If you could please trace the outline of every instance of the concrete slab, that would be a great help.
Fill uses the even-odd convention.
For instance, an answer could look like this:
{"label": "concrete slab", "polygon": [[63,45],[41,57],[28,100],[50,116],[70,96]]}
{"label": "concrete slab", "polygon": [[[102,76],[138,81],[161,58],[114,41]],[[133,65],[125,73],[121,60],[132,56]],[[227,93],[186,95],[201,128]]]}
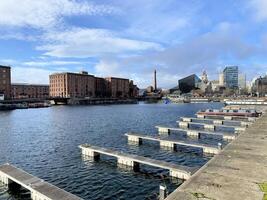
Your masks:
{"label": "concrete slab", "polygon": [[235,140],[223,149],[221,153],[215,156],[204,166],[187,181],[185,182],[171,194],[165,200],[194,200],[198,199],[227,200],[262,200],[264,195],[257,183],[262,183],[267,181],[267,115],[265,114],[260,118]]}
{"label": "concrete slab", "polygon": [[19,184],[23,187],[31,191],[31,193],[35,195],[35,200],[37,195],[37,199],[44,200],[42,199],[51,200],[63,200],[61,199],[68,200],[82,200],[82,199],[76,196],[57,187],[45,181],[26,172],[16,167],[9,164],[5,164],[0,166],[0,175],[5,177]]}

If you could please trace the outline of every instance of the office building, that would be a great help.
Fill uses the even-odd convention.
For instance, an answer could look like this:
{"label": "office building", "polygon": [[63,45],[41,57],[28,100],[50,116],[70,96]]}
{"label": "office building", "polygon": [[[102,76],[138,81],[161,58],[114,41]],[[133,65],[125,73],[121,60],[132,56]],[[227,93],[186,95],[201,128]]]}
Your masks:
{"label": "office building", "polygon": [[239,73],[238,79],[238,83],[239,89],[243,90],[246,89],[246,75],[242,73]]}
{"label": "office building", "polygon": [[11,85],[11,95],[13,99],[25,99],[32,98],[41,99],[45,99],[49,97],[49,85],[33,84],[25,84],[15,83]]}
{"label": "office building", "polygon": [[8,66],[4,66],[0,65],[0,99],[2,100],[6,99],[10,99],[11,97],[11,68]]}
{"label": "office building", "polygon": [[237,89],[238,87],[238,66],[229,66],[225,67],[225,68],[223,72],[224,76],[224,85],[228,88],[233,89]]}
{"label": "office building", "polygon": [[221,72],[219,74],[219,83],[217,83],[221,86],[224,86],[224,74],[225,73]]}

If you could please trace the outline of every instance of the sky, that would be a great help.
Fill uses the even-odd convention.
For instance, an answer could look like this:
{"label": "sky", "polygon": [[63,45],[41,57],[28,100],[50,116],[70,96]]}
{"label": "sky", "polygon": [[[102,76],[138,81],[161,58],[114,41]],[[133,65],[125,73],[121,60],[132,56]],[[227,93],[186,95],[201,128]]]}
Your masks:
{"label": "sky", "polygon": [[178,79],[194,73],[201,75],[202,71],[206,70],[210,80],[218,79],[218,74],[226,65],[235,65],[239,66],[240,71],[246,74],[248,80],[258,76],[265,76],[267,68],[267,0],[37,0],[0,0],[0,65],[10,65],[12,69],[12,83],[36,83],[49,84],[49,74],[57,72],[77,72],[84,70],[94,75],[102,77],[111,76],[133,79],[141,89],[153,84],[153,70],[157,69],[158,79],[158,85],[163,88],[170,88],[176,86]]}

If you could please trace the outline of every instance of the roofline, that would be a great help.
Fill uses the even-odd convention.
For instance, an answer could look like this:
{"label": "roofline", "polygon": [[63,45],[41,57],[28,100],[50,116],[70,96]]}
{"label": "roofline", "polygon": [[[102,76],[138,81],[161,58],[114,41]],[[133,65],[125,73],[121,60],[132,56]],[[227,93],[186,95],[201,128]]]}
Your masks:
{"label": "roofline", "polygon": [[64,75],[68,74],[77,75],[88,76],[95,77],[95,76],[90,74],[86,74],[71,72],[61,72],[57,73],[54,73],[49,75],[49,76],[58,75]]}
{"label": "roofline", "polygon": [[11,69],[11,67],[9,66],[0,65],[0,68],[6,68]]}
{"label": "roofline", "polygon": [[49,88],[49,84],[38,84],[24,83],[11,83],[11,86],[48,86]]}
{"label": "roofline", "polygon": [[105,79],[111,79],[109,78],[113,79],[117,79],[128,80],[130,81],[130,79],[117,77],[105,77]]}

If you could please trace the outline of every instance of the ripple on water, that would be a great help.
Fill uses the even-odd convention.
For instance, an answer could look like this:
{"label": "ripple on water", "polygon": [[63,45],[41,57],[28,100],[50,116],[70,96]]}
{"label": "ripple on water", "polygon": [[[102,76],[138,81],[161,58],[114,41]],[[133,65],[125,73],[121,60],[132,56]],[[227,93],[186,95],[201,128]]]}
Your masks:
{"label": "ripple on water", "polygon": [[[129,145],[125,136],[126,132],[133,131],[153,135],[158,134],[154,126],[159,124],[176,127],[178,118],[184,116],[193,117],[198,110],[208,108],[220,108],[223,104],[141,104],[139,105],[97,106],[61,106],[44,109],[17,110],[9,112],[0,112],[0,155],[0,163],[8,162],[20,167],[26,171],[85,199],[95,200],[104,199],[112,200],[125,199],[137,200],[144,199],[155,199],[157,195],[160,184],[165,184],[170,192],[181,184],[181,180],[173,179],[168,176],[168,171],[143,165],[142,164],[140,172],[134,172],[126,168],[118,167],[114,158],[104,156],[97,162],[82,158],[78,145],[88,143],[126,152],[187,166],[200,167],[210,159],[212,155],[203,155],[200,150],[186,147],[178,148],[176,152],[160,148],[158,143],[145,141],[142,146]],[[216,144],[223,141],[219,138],[204,136],[198,141],[209,144]],[[7,199],[11,197],[9,193],[4,186],[0,184],[0,199]],[[178,133],[174,133],[169,137],[191,141],[197,141]],[[27,199],[27,192],[22,192],[22,198]]]}

